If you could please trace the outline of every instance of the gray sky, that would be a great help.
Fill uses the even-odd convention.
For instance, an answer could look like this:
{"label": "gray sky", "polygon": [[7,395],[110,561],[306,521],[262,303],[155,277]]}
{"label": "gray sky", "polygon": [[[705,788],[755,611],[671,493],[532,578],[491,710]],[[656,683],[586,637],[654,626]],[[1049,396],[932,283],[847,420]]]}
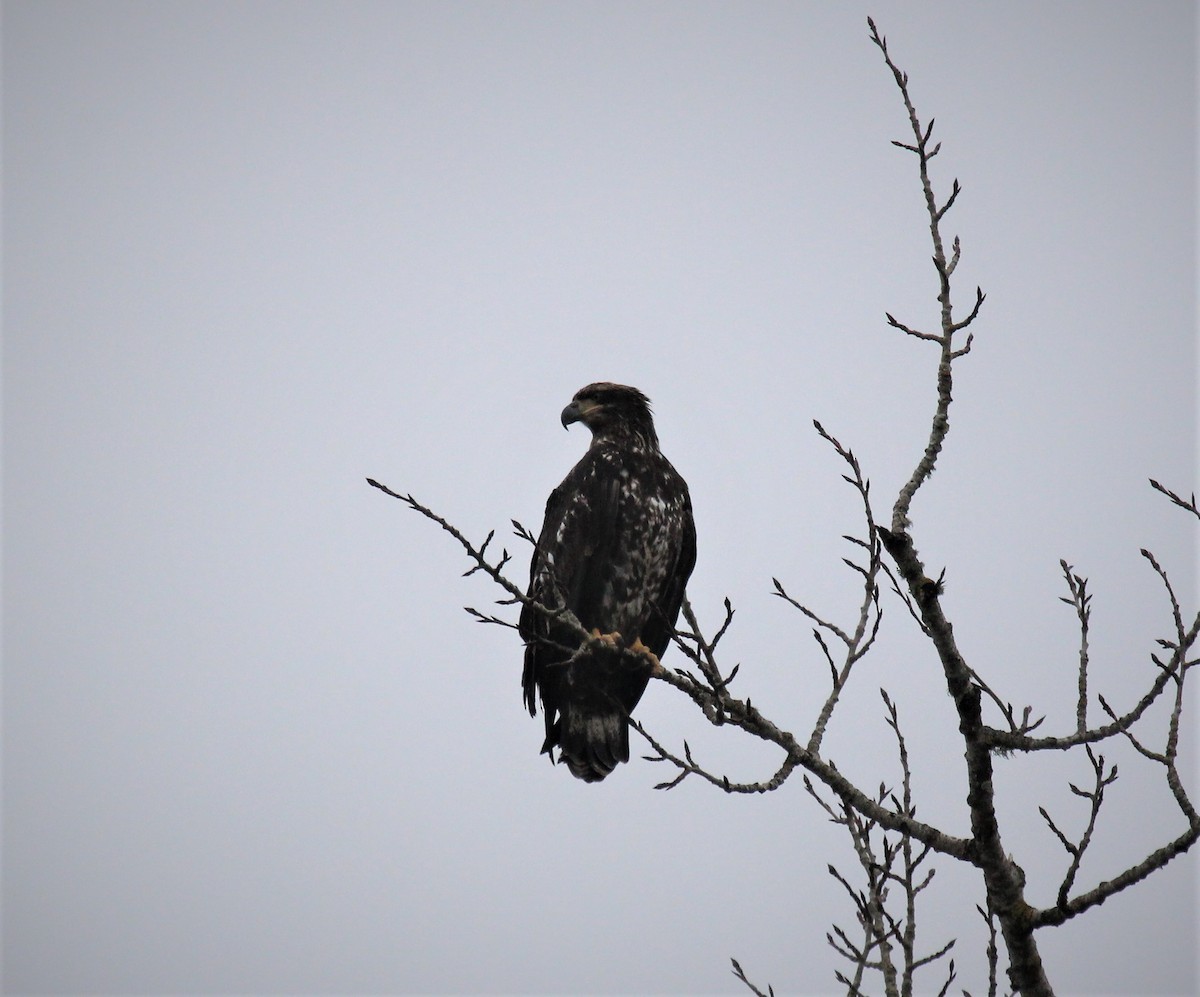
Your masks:
{"label": "gray sky", "polygon": [[[921,452],[932,402],[934,350],[884,327],[884,310],[915,326],[936,321],[935,288],[913,161],[888,143],[907,134],[898,94],[864,27],[872,12],[945,143],[934,181],[965,184],[948,226],[964,238],[958,301],[988,291],[973,354],[960,365],[951,434],[940,469],[914,506],[916,542],[931,567],[947,566],[947,606],[968,659],[1008,698],[1047,714],[1049,732],[1073,724],[1076,638],[1057,559],[1092,577],[1094,688],[1125,704],[1151,680],[1153,639],[1169,632],[1169,609],[1139,547],[1155,550],[1187,600],[1196,598],[1194,531],[1145,481],[1195,488],[1196,14],[1188,3],[828,4],[14,3],[4,4],[4,983],[9,992],[735,993],[728,956],[780,993],[835,990],[828,924],[854,922],[825,865],[853,873],[852,853],[796,781],[769,798],[731,799],[693,782],[656,794],[664,770],[637,759],[595,787],[538,758],[541,722],[521,712],[519,644],[511,632],[474,625],[460,608],[492,598],[446,535],[363,483],[369,475],[432,504],[476,539],[516,518],[536,529],[546,496],[586,446],[556,415],[578,386],[602,378],[636,384],[654,399],[664,450],[691,484],[700,541],[690,598],[711,627],[727,594],[739,611],[724,660],[742,662],[740,689],[783,725],[807,732],[826,693],[827,673],[805,622],[769,593],[772,576],[829,616],[849,622],[857,604],[840,536],[860,526],[837,460],[810,428],[814,417],[858,453],[884,511]],[[885,605],[885,636],[833,721],[826,753],[867,788],[897,775],[877,689],[893,694],[909,737],[921,815],[964,832],[962,755],[937,665],[895,599]],[[1062,993],[1195,993],[1196,857],[1041,939],[1050,977]],[[1066,784],[1087,779],[1085,759],[1052,757],[997,763],[1007,846],[1029,873],[1033,903],[1050,904],[1066,863],[1036,807],[1078,831],[1086,814]],[[1181,828],[1158,778],[1123,745],[1106,747],[1122,767],[1080,884],[1106,879]],[[658,736],[740,779],[772,773],[774,754],[707,727],[689,705],[656,684],[638,713]],[[919,929],[927,949],[957,935],[958,985],[986,991],[977,879],[942,862]]]}

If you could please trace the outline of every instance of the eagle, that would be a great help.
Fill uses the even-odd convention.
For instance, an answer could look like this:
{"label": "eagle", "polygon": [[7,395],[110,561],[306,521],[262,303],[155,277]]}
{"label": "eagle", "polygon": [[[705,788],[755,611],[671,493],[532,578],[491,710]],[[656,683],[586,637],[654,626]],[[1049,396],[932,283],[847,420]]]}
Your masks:
{"label": "eagle", "polygon": [[548,498],[544,521],[531,563],[528,599],[549,610],[567,609],[593,637],[581,641],[578,629],[524,602],[518,626],[525,644],[522,686],[525,703],[532,717],[540,695],[545,725],[543,751],[554,762],[555,747],[574,777],[597,783],[629,757],[629,719],[670,641],[696,556],[696,536],[688,485],[660,450],[648,398],[635,387],[599,381],[580,389],[560,414],[564,428],[581,421],[593,434],[589,449]]}

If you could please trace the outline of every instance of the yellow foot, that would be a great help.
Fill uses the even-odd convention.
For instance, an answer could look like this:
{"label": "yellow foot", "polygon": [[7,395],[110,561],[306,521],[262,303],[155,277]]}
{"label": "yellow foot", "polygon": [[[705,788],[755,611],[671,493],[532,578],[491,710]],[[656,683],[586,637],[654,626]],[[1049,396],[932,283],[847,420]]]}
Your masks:
{"label": "yellow foot", "polygon": [[662,674],[664,670],[659,659],[638,637],[630,647],[630,650],[640,654],[650,662],[651,666],[651,674],[656,676]]}
{"label": "yellow foot", "polygon": [[612,647],[620,647],[622,643],[621,633],[614,631],[603,635],[598,628],[593,628],[590,635],[593,640],[599,641]]}

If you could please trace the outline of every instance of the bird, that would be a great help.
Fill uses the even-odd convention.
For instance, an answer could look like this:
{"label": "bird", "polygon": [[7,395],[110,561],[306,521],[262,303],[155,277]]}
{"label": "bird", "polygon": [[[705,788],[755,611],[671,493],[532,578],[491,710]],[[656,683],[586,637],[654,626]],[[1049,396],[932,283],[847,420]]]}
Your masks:
{"label": "bird", "polygon": [[[540,697],[545,725],[543,751],[555,763],[555,747],[572,775],[586,782],[600,782],[620,763],[629,761],[629,720],[670,642],[696,557],[696,534],[688,485],[660,450],[648,397],[632,386],[598,381],[579,390],[560,414],[564,429],[581,422],[593,435],[587,451],[550,495],[531,563],[527,599],[522,605],[518,628],[525,643],[522,683],[524,703],[533,717]],[[579,629],[543,611],[568,610],[592,637],[582,640]]]}

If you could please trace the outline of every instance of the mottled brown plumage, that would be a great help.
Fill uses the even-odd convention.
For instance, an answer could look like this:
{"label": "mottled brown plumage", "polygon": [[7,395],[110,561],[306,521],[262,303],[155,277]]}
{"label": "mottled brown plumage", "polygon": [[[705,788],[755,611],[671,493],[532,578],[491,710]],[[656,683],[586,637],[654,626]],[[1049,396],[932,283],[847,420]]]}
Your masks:
{"label": "mottled brown plumage", "polygon": [[[582,421],[594,435],[589,449],[548,499],[545,518],[531,566],[529,597],[550,608],[567,607],[587,629],[618,635],[627,646],[639,639],[657,657],[666,652],[696,555],[696,539],[687,485],[660,451],[647,398],[635,388],[601,381],[581,389],[562,413],[563,426]],[[598,641],[590,642],[585,652],[566,664],[580,644],[576,632],[525,606],[519,621],[526,644],[523,680],[524,698],[532,716],[540,695],[547,731],[542,750],[553,759],[556,746],[572,774],[586,781],[598,781],[629,758],[628,718],[645,690],[653,663],[645,658],[645,667]]]}

